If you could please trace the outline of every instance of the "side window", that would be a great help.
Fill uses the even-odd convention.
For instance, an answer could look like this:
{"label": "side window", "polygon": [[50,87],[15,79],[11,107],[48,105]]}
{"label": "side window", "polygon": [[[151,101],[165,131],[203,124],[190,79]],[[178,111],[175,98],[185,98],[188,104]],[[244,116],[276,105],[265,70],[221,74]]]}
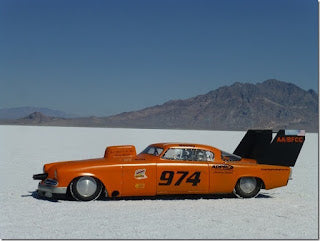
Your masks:
{"label": "side window", "polygon": [[166,152],[162,157],[163,159],[176,160],[195,161],[213,161],[214,157],[214,155],[212,152],[204,150],[199,149],[179,148],[171,148],[166,151]]}
{"label": "side window", "polygon": [[195,150],[195,156],[194,160],[197,161],[213,161],[214,157],[214,154],[210,151],[198,149],[199,150]]}
{"label": "side window", "polygon": [[196,161],[206,161],[205,152],[204,150],[195,150],[195,154],[194,159]]}
{"label": "side window", "polygon": [[163,159],[178,160],[182,160],[182,149],[176,148],[172,148],[168,149],[162,157]]}
{"label": "side window", "polygon": [[214,159],[214,154],[210,151],[205,151],[206,157],[208,162],[209,161],[213,161]]}

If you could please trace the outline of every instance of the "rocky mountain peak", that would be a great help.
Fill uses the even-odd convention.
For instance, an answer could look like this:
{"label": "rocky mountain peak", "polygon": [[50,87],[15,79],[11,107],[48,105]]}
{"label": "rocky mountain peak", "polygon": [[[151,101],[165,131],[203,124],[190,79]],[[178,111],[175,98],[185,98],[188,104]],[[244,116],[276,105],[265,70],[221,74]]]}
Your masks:
{"label": "rocky mountain peak", "polygon": [[34,112],[32,113],[27,116],[21,119],[24,120],[28,120],[34,122],[41,123],[49,121],[55,118],[53,117],[51,117],[47,116],[40,112]]}
{"label": "rocky mountain peak", "polygon": [[105,119],[110,125],[126,126],[148,128],[170,128],[193,129],[237,130],[246,130],[252,128],[269,128],[278,129],[283,128],[317,130],[318,128],[317,122],[318,116],[318,95],[313,91],[306,91],[293,84],[273,79],[269,79],[263,82],[255,84],[237,82],[229,86],[224,86],[211,91],[206,94],[183,100],[177,100],[169,101],[161,105],[151,107],[138,111],[112,116]]}

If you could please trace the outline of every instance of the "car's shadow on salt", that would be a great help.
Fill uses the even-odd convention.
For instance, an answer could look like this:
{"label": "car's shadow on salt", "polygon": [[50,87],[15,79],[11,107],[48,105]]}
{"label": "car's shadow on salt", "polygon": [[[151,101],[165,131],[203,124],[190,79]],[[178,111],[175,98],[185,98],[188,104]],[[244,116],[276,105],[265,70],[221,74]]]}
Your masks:
{"label": "car's shadow on salt", "polygon": [[263,193],[259,194],[257,194],[259,195],[255,197],[257,198],[273,198],[271,195]]}
{"label": "car's shadow on salt", "polygon": [[29,194],[21,195],[21,197],[32,197],[39,200],[53,202],[59,202],[60,198],[59,200],[55,199],[52,199],[41,196],[36,192],[38,191],[29,191]]}
{"label": "car's shadow on salt", "polygon": [[[217,199],[238,199],[232,194],[205,194],[207,195],[201,194],[189,194],[187,195],[163,195],[153,196],[123,197],[101,197],[96,200],[97,201],[119,201],[126,200],[124,201],[137,200],[170,200],[191,200],[208,199],[212,200]],[[38,191],[34,191],[32,192],[28,192],[31,194],[25,195],[21,195],[21,197],[32,197],[38,200],[52,202],[59,202],[60,200],[65,201],[72,201],[71,199],[65,198],[54,199],[41,196],[36,192]],[[273,198],[273,197],[267,194],[260,194],[255,198]]]}
{"label": "car's shadow on salt", "polygon": [[[113,198],[109,198],[99,199],[103,201],[108,201],[135,200],[190,200],[207,199],[211,199],[209,200],[216,199],[239,199],[232,194],[205,194],[207,195],[201,194],[189,194],[187,195],[167,195],[151,196],[127,197]],[[260,194],[255,198],[273,198],[273,197],[267,194]]]}
{"label": "car's shadow on salt", "polygon": [[115,201],[128,200],[126,201],[135,200],[180,200],[189,200],[208,199],[219,199],[230,198],[234,198],[234,196],[232,195],[207,195],[203,195],[197,194],[199,195],[188,194],[190,195],[169,195],[149,196],[130,197],[110,198],[106,198],[102,200],[109,201]]}

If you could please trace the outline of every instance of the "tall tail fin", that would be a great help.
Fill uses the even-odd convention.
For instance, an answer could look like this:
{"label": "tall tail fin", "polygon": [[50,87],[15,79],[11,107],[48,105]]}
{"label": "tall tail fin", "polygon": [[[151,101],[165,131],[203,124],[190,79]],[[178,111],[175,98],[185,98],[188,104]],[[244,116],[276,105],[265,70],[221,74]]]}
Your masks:
{"label": "tall tail fin", "polygon": [[305,138],[305,130],[279,130],[277,134],[272,141],[272,130],[248,130],[246,134],[239,144],[234,153],[244,158],[250,158],[255,159],[261,164],[277,165],[286,166],[294,166],[304,142]]}

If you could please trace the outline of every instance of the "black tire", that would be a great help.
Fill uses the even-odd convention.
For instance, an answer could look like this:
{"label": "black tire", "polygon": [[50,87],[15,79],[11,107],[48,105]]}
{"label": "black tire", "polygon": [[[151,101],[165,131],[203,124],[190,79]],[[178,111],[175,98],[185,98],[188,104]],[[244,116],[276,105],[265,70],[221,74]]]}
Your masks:
{"label": "black tire", "polygon": [[243,177],[239,179],[235,187],[233,192],[237,197],[244,198],[252,198],[257,196],[262,186],[262,183],[260,179],[253,177]]}
{"label": "black tire", "polygon": [[103,186],[99,180],[93,177],[87,176],[83,176],[76,178],[71,182],[70,187],[70,192],[72,196],[75,200],[82,201],[91,201],[97,199],[100,195],[103,189]]}

